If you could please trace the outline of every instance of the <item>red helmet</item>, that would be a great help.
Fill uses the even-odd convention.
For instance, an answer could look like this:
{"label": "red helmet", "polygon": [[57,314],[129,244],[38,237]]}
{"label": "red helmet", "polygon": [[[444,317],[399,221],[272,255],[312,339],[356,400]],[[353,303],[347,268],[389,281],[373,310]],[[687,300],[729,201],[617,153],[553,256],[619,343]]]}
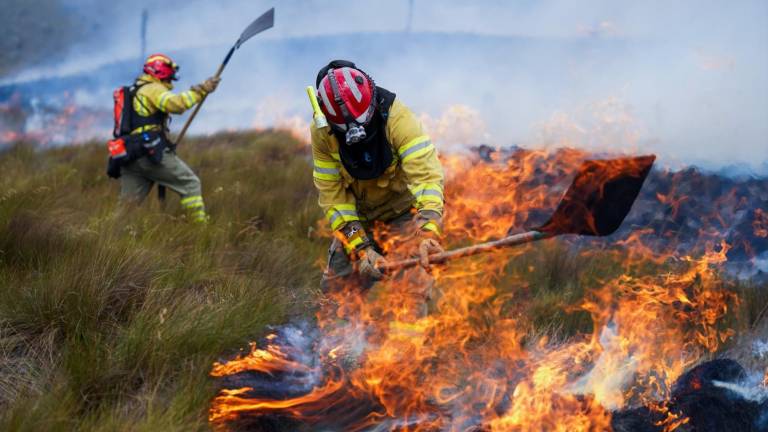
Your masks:
{"label": "red helmet", "polygon": [[320,107],[330,122],[344,130],[350,127],[367,124],[371,119],[375,110],[374,99],[375,88],[371,79],[363,72],[353,67],[345,66],[337,68],[329,68],[320,81],[318,88]]}
{"label": "red helmet", "polygon": [[176,80],[177,78],[176,74],[180,67],[168,56],[161,54],[154,54],[149,56],[145,62],[143,70],[145,73],[163,81]]}

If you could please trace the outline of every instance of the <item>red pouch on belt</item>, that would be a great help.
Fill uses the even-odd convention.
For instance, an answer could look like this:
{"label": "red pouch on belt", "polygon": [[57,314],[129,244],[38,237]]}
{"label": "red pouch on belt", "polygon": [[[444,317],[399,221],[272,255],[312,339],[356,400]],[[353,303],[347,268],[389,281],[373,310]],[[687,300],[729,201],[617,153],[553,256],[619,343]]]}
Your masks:
{"label": "red pouch on belt", "polygon": [[127,153],[125,145],[125,140],[122,138],[115,138],[117,139],[110,140],[107,144],[109,152],[111,158],[116,159],[122,158],[127,156]]}

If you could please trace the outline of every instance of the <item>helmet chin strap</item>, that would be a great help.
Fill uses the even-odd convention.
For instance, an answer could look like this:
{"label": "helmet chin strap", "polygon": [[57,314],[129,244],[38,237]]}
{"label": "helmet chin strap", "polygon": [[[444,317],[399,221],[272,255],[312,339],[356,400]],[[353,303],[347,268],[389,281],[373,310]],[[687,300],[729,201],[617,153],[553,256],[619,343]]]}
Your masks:
{"label": "helmet chin strap", "polygon": [[331,85],[334,100],[339,107],[347,127],[346,136],[346,144],[351,145],[364,140],[367,135],[364,126],[359,124],[350,114],[342,97],[339,86],[334,74],[334,69],[328,69],[327,76]]}

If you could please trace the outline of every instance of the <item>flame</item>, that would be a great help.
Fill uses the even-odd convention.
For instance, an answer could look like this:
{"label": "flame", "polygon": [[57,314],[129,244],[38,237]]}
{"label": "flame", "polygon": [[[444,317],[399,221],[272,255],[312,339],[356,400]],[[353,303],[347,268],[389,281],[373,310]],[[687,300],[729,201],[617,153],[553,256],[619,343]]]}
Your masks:
{"label": "flame", "polygon": [[342,381],[329,381],[324,386],[315,389],[310,393],[300,397],[284,400],[252,398],[247,397],[247,392],[254,390],[248,387],[232,390],[224,390],[214,401],[214,405],[209,416],[210,422],[219,423],[225,420],[232,420],[237,418],[239,413],[248,412],[292,411],[300,414],[302,407],[320,401],[341,389]]}
{"label": "flame", "polygon": [[223,363],[215,362],[210,375],[216,377],[221,377],[234,374],[245,371],[257,371],[265,373],[270,373],[285,370],[293,370],[301,372],[309,372],[309,368],[302,364],[294,361],[289,360],[287,355],[278,345],[270,345],[265,349],[258,349],[255,343],[251,343],[251,350],[249,354],[245,356],[239,356],[232,361]]}
{"label": "flame", "polygon": [[752,224],[754,231],[755,236],[764,238],[768,238],[768,213],[762,209],[756,209],[755,211],[753,224]]}
{"label": "flame", "polygon": [[[318,380],[303,394],[267,398],[251,387],[223,390],[212,402],[209,419],[216,428],[225,429],[233,422],[273,415],[290,418],[321,429],[331,425],[339,430],[468,431],[611,430],[612,411],[642,404],[661,416],[657,426],[674,431],[689,420],[667,408],[673,381],[703,357],[715,351],[735,333],[721,325],[722,319],[740,300],[719,281],[718,270],[726,261],[731,245],[712,241],[714,230],[702,231],[700,248],[657,248],[652,230],[638,230],[611,244],[592,242],[583,249],[582,256],[604,259],[621,270],[617,275],[596,280],[580,300],[560,305],[565,312],[589,314],[593,331],[566,337],[537,330],[531,310],[534,301],[526,273],[536,270],[532,263],[522,271],[510,271],[510,264],[537,245],[457,261],[435,269],[431,276],[419,268],[402,271],[365,293],[351,283],[331,292],[316,315],[320,334],[312,349],[316,360],[310,368],[280,346],[280,337],[272,336],[264,350],[253,344],[249,354],[213,366],[212,376],[232,378],[244,373],[313,375]],[[453,246],[495,239],[540,223],[556,205],[577,167],[589,155],[579,150],[545,151],[515,150],[511,153],[481,150],[479,159],[453,155],[442,158],[447,173],[445,225],[445,243]],[[412,237],[378,226],[374,234],[392,260],[407,257],[414,247]],[[660,192],[655,198],[675,212],[687,198],[676,190]],[[434,293],[430,313],[424,313],[424,300],[431,289]]]}
{"label": "flame", "polygon": [[111,112],[102,108],[93,108],[78,104],[76,95],[69,92],[64,92],[57,98],[44,102],[34,98],[25,103],[20,92],[16,92],[5,102],[0,104],[0,145],[21,141],[28,141],[44,147],[84,142],[99,137],[103,137],[104,131],[111,131]]}

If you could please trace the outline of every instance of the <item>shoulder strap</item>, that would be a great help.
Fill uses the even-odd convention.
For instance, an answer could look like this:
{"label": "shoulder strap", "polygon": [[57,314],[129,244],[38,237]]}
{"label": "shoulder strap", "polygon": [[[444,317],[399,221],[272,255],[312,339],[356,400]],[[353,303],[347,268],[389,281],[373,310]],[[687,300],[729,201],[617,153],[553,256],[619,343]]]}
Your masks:
{"label": "shoulder strap", "polygon": [[396,94],[386,89],[377,86],[376,89],[377,101],[376,99],[377,108],[379,112],[382,116],[385,121],[385,125],[388,118],[390,109],[394,102],[396,98]]}
{"label": "shoulder strap", "polygon": [[[148,84],[147,82],[144,82],[140,84],[139,85],[138,82],[133,85],[129,87],[129,92],[131,99],[131,108],[132,106],[133,98],[135,98],[139,90],[139,89]],[[141,99],[137,99],[139,103],[142,107],[148,111],[149,111],[148,107],[143,103]]]}
{"label": "shoulder strap", "polygon": [[[132,131],[140,127],[159,125],[164,130],[166,120],[169,116],[158,108],[154,113],[149,116],[141,116],[134,110],[133,101],[136,97],[139,89],[150,83],[137,81],[127,89],[130,97],[130,103],[129,105],[131,114],[130,131]],[[146,110],[149,111],[149,109],[140,98],[137,98],[138,103]]]}
{"label": "shoulder strap", "polygon": [[[377,102],[377,109],[381,116],[382,120],[382,132],[386,138],[387,132],[387,128],[386,128],[389,117],[390,110],[396,98],[396,94],[386,89],[377,86],[376,88]],[[394,159],[399,162],[399,158],[398,153],[394,146],[387,137],[386,141],[389,145]]]}

